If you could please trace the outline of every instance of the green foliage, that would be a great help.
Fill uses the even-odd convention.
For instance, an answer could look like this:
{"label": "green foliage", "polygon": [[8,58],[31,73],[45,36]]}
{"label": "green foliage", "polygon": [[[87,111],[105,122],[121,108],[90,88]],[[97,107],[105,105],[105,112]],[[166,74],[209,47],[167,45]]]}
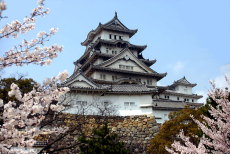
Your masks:
{"label": "green foliage", "polygon": [[87,139],[87,138],[83,136],[83,137],[80,138],[80,142],[82,143],[80,147],[82,153],[85,154],[126,154],[131,153],[124,147],[124,143],[120,142],[119,143],[118,137],[116,134],[110,133],[108,128],[107,124],[106,124],[101,127],[101,128],[93,130],[93,135],[92,137]]}
{"label": "green foliage", "polygon": [[170,147],[174,140],[178,140],[177,136],[182,128],[184,131],[185,135],[191,137],[191,141],[195,144],[197,144],[199,139],[193,135],[198,135],[196,136],[200,137],[202,136],[202,132],[194,122],[190,116],[191,115],[193,115],[195,119],[200,120],[202,120],[201,115],[207,115],[208,109],[208,105],[196,109],[186,108],[180,111],[176,112],[172,112],[169,116],[170,120],[166,121],[161,127],[159,132],[151,141],[151,143],[149,147],[149,152],[155,154],[167,154],[169,153],[165,150],[165,146]]}
{"label": "green foliage", "polygon": [[0,80],[0,99],[2,99],[4,103],[8,103],[7,102],[15,100],[15,98],[11,97],[11,99],[8,95],[9,90],[10,92],[10,87],[12,83],[14,83],[18,85],[22,93],[23,94],[31,91],[35,85],[36,83],[33,79],[29,79],[23,78],[19,79],[13,78],[4,78]]}

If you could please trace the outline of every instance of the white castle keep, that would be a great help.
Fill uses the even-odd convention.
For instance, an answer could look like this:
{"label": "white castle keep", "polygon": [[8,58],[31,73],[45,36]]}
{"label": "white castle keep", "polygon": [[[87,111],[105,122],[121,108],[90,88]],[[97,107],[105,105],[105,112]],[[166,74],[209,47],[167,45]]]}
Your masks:
{"label": "white castle keep", "polygon": [[117,108],[118,114],[122,116],[133,115],[153,114],[159,124],[168,119],[169,112],[183,109],[185,106],[196,107],[203,105],[196,101],[203,96],[193,94],[192,89],[197,84],[192,84],[184,77],[176,81],[172,85],[166,86],[157,86],[157,82],[166,76],[167,73],[158,73],[150,68],[157,60],[153,60],[145,59],[142,55],[143,50],[148,46],[144,45],[135,45],[130,43],[129,39],[138,31],[127,28],[118,18],[116,12],[114,18],[105,24],[100,23],[96,29],[89,32],[85,41],[81,43],[86,49],[83,55],[74,63],[75,67],[74,73],[61,86],[67,86],[71,89],[69,97],[65,104],[71,106],[64,112],[78,114],[79,105],[84,106],[98,102],[99,102],[105,105],[109,103],[115,105]]}

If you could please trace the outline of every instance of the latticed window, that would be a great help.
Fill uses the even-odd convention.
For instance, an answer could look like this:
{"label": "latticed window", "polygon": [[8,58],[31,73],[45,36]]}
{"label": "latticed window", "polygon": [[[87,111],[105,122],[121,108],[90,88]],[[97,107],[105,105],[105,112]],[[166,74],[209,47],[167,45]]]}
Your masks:
{"label": "latticed window", "polygon": [[135,108],[136,107],[135,102],[124,102],[124,106],[126,110],[127,109],[131,110]]}
{"label": "latticed window", "polygon": [[87,101],[77,101],[77,105],[84,106],[88,105],[87,104]]}
{"label": "latticed window", "polygon": [[133,70],[133,66],[123,65],[119,65],[119,68],[122,69],[129,70]]}
{"label": "latticed window", "polygon": [[169,99],[170,97],[166,95],[165,94],[165,99]]}
{"label": "latticed window", "polygon": [[112,54],[117,54],[117,51],[112,51]]}
{"label": "latticed window", "polygon": [[106,80],[104,79],[106,79],[106,75],[104,74],[100,74],[100,79]]}
{"label": "latticed window", "polygon": [[152,85],[152,80],[150,79],[148,79],[147,82],[148,85]]}
{"label": "latticed window", "polygon": [[113,81],[117,80],[117,76],[112,76],[112,81]]}

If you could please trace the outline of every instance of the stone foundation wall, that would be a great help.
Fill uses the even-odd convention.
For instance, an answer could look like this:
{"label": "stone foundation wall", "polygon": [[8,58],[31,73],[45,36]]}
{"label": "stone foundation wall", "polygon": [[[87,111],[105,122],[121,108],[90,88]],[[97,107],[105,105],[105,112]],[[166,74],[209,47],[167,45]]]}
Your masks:
{"label": "stone foundation wall", "polygon": [[156,134],[159,130],[159,124],[157,124],[153,116],[147,117],[149,116],[131,116],[129,117],[120,117],[120,121],[114,121],[114,119],[109,119],[109,125],[108,125],[112,132],[116,133],[120,137],[121,141],[123,141],[129,149],[132,149],[132,152],[135,153],[145,153],[150,142],[150,141]]}
{"label": "stone foundation wall", "polygon": [[[121,139],[119,140],[124,142],[126,147],[130,149],[134,154],[147,153],[147,149],[151,139],[154,137],[159,130],[160,125],[156,123],[155,117],[151,116],[144,115],[138,116],[114,116],[106,117],[106,119],[102,116],[84,116],[68,114],[65,114],[58,118],[58,123],[57,121],[56,125],[62,125],[69,126],[73,125],[75,126],[79,126],[77,130],[69,135],[68,136],[65,140],[57,144],[55,150],[59,145],[63,145],[63,144],[67,145],[75,140],[77,141],[79,136],[82,132],[87,136],[91,136],[93,129],[100,127],[103,123],[107,122],[108,126],[112,133],[116,133],[119,137]],[[70,149],[66,151],[61,152],[65,154],[74,153],[79,153],[79,148],[73,148],[75,149]]]}

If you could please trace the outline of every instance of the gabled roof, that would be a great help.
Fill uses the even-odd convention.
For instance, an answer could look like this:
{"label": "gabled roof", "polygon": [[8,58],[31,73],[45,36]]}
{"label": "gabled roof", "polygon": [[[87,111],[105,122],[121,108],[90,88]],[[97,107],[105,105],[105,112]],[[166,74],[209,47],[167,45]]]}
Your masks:
{"label": "gabled roof", "polygon": [[[115,56],[112,54],[103,53],[95,51],[89,58],[87,57],[88,58],[84,57],[87,59],[81,67],[83,71],[84,69],[85,71],[85,67],[87,67],[92,63],[99,57],[102,57],[103,59],[107,59],[107,60]],[[157,61],[155,60],[143,59],[139,59],[139,60],[149,67],[155,63]],[[76,65],[77,65],[79,61],[79,60],[73,63],[75,64]]]}
{"label": "gabled roof", "polygon": [[[61,86],[66,86],[72,88],[70,87],[75,87],[75,85],[80,84],[78,83],[82,83],[82,85],[86,85],[81,87],[88,88],[101,88],[98,85],[84,75],[81,71],[80,69],[78,72],[74,72],[73,75],[70,76],[66,81],[61,84]],[[77,84],[75,84],[76,82]]]}
{"label": "gabled roof", "polygon": [[171,88],[175,87],[179,85],[182,85],[192,87],[196,86],[198,84],[193,84],[188,81],[185,77],[184,75],[184,77],[176,81],[174,81],[174,83],[169,87]]}
{"label": "gabled roof", "polygon": [[153,100],[152,109],[155,110],[179,110],[185,108],[187,106],[191,107],[189,108],[195,108],[200,107],[204,104],[199,103],[195,103],[183,102],[179,101],[165,100],[157,99],[159,100]]}
{"label": "gabled roof", "polygon": [[135,49],[139,52],[143,51],[147,46],[148,45],[136,45],[132,44],[127,41],[121,40],[106,40],[99,38],[99,40],[98,38],[92,46],[93,48],[99,46],[100,44],[104,44],[115,45],[113,46],[120,44],[126,45],[124,46],[130,49]]}
{"label": "gabled roof", "polygon": [[106,30],[119,32],[126,33],[131,37],[138,31],[136,30],[132,30],[128,28],[118,19],[117,14],[115,11],[115,15],[113,19],[108,22],[104,24],[99,23],[98,27],[96,29],[89,32],[85,41],[81,43],[82,45],[86,46],[92,41],[95,36],[103,30]]}
{"label": "gabled roof", "polygon": [[158,89],[154,88],[149,88],[145,85],[133,84],[123,84],[121,85],[112,85],[111,92],[115,92],[117,93],[124,92],[122,93],[137,92],[142,92],[140,93],[147,92],[154,92]]}
{"label": "gabled roof", "polygon": [[167,94],[175,96],[179,96],[191,98],[199,99],[203,97],[203,96],[195,94],[187,94],[175,91],[171,90],[166,90],[161,94]]}
{"label": "gabled roof", "polygon": [[121,52],[115,56],[109,59],[98,65],[99,66],[104,67],[108,67],[106,66],[113,64],[111,63],[115,63],[118,60],[123,59],[135,61],[135,63],[139,66],[144,70],[149,73],[156,73],[156,72],[152,70],[152,69],[147,66],[134,55],[133,54],[128,48],[124,48],[126,49],[121,50]]}

